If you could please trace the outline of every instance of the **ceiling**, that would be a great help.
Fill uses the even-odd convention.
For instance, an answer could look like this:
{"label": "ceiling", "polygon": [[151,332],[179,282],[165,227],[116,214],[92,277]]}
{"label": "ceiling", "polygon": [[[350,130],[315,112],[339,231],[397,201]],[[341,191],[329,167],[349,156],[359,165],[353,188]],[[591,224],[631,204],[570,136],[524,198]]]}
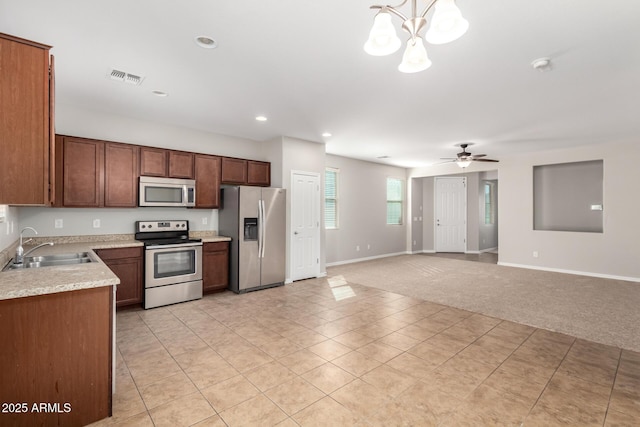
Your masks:
{"label": "ceiling", "polygon": [[[326,144],[328,153],[406,167],[423,167],[460,152],[456,144],[470,142],[469,151],[497,159],[517,153],[599,143],[637,140],[640,130],[640,20],[640,2],[629,0],[596,1],[592,0],[456,0],[471,28],[461,39],[445,45],[425,44],[433,67],[420,73],[404,74],[397,71],[403,49],[388,57],[371,57],[362,50],[375,14],[370,0],[163,0],[56,0],[0,0],[0,31],[51,45],[56,59],[56,102],[73,106],[260,141],[283,135]],[[140,87],[113,81],[107,77],[111,67],[145,77]],[[545,73],[533,69],[530,62],[541,57],[551,57],[553,69]],[[217,49],[202,49],[194,43],[195,36],[211,36],[218,44]],[[400,37],[405,38],[398,18],[393,18]],[[167,98],[152,95],[153,89],[168,93]],[[256,115],[266,115],[268,122],[255,122]],[[421,10],[427,2],[420,0],[417,5]],[[400,9],[409,15],[409,4]]]}

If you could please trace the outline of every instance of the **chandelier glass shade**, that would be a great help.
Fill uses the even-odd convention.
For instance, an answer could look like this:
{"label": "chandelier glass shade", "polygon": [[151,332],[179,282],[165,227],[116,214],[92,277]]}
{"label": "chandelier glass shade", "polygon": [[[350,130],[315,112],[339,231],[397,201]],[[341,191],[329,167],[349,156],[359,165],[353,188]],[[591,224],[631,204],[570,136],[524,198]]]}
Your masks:
{"label": "chandelier glass shade", "polygon": [[364,50],[368,53],[375,56],[383,56],[392,54],[400,48],[401,42],[396,33],[392,20],[391,13],[403,20],[402,28],[410,34],[403,57],[402,62],[398,68],[400,72],[411,73],[427,69],[431,65],[420,32],[427,24],[426,14],[433,8],[434,10],[428,30],[425,35],[425,39],[432,44],[443,44],[456,40],[467,31],[469,24],[463,17],[454,0],[430,0],[421,14],[417,14],[417,0],[411,0],[412,12],[410,17],[406,16],[397,9],[406,4],[408,0],[404,0],[401,4],[394,6],[373,5],[369,8],[380,10],[376,16],[367,41],[364,46]]}

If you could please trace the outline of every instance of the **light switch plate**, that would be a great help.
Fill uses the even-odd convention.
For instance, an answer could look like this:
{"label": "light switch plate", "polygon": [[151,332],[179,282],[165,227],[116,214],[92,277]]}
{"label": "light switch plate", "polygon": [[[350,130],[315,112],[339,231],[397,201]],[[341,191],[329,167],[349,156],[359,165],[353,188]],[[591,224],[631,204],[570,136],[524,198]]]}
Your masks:
{"label": "light switch plate", "polygon": [[595,204],[597,205],[591,205],[591,210],[594,211],[602,211],[603,209],[603,205],[599,204]]}
{"label": "light switch plate", "polygon": [[55,219],[54,222],[54,227],[57,229],[63,228],[63,219]]}

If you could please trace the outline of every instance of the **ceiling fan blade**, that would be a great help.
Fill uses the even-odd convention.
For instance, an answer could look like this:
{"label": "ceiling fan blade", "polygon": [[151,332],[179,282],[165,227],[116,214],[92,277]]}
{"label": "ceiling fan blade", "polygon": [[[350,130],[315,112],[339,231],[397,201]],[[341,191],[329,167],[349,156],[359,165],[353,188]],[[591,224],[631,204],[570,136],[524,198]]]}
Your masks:
{"label": "ceiling fan blade", "polygon": [[484,159],[480,158],[480,159],[475,158],[471,159],[474,161],[487,162],[499,162],[499,160],[488,159]]}
{"label": "ceiling fan blade", "polygon": [[487,155],[485,154],[476,154],[469,156],[472,158],[477,158],[484,157]]}
{"label": "ceiling fan blade", "polygon": [[457,160],[457,158],[439,158],[442,160]]}

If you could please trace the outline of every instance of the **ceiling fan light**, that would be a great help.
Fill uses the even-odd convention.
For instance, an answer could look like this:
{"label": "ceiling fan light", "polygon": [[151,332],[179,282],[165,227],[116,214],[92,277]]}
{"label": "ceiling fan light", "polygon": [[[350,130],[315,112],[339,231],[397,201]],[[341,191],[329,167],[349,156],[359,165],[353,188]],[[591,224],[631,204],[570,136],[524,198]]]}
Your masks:
{"label": "ceiling fan light", "polygon": [[398,67],[398,71],[405,73],[413,73],[425,70],[433,64],[429,59],[421,37],[417,36],[408,40],[406,49],[403,56],[402,62]]}
{"label": "ceiling fan light", "polygon": [[391,54],[397,51],[401,45],[401,40],[397,37],[395,29],[391,21],[391,15],[387,12],[381,11],[375,16],[373,25],[368,39],[364,46],[364,50],[369,54],[375,56],[383,56]]}
{"label": "ceiling fan light", "polygon": [[430,27],[425,36],[426,40],[432,44],[444,44],[456,40],[467,32],[469,25],[468,21],[462,17],[461,11],[456,5],[454,0],[438,0],[435,6],[435,11],[431,21]]}
{"label": "ceiling fan light", "polygon": [[471,163],[471,160],[457,160],[456,163],[460,168],[464,168],[468,167]]}

